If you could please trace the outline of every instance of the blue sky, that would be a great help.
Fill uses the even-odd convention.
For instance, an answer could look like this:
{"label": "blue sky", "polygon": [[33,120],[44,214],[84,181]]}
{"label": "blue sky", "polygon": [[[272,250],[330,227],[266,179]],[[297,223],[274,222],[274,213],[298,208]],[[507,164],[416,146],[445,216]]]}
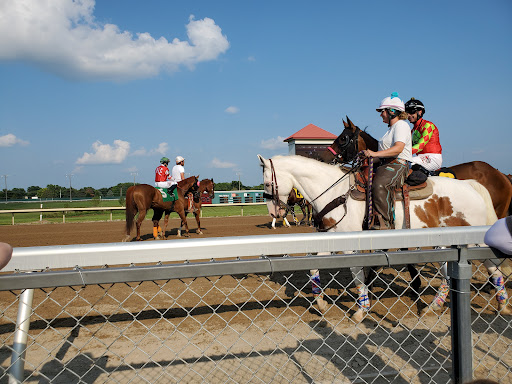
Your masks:
{"label": "blue sky", "polygon": [[473,160],[484,160],[505,173],[512,173],[510,106],[512,83],[512,1],[392,1],[213,1],[57,0],[3,0],[0,6],[0,182],[3,189],[6,174],[8,188],[51,184],[68,185],[70,173],[74,188],[89,186],[100,188],[132,181],[153,184],[154,170],[162,156],[184,155],[186,172],[219,181],[241,180],[245,185],[258,185],[262,180],[257,153],[267,157],[288,152],[282,140],[310,123],[339,135],[345,115],[378,139],[387,130],[375,109],[383,98],[396,90],[405,101],[414,96],[426,103],[426,118],[434,122],[440,131],[445,166]]}

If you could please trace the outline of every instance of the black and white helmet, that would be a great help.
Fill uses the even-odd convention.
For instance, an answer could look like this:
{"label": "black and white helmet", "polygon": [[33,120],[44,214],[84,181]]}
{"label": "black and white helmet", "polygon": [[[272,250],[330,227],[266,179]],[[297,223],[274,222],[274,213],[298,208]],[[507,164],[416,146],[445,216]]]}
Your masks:
{"label": "black and white helmet", "polygon": [[410,114],[412,114],[418,111],[423,111],[423,115],[425,112],[425,108],[422,102],[421,101],[414,98],[411,98],[410,100],[405,103],[405,111]]}

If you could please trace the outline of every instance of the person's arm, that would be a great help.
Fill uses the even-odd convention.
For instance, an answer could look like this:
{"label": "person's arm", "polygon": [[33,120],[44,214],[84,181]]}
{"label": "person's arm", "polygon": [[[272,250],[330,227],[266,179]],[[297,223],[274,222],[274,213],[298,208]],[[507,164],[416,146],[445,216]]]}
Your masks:
{"label": "person's arm", "polygon": [[425,146],[429,141],[432,138],[434,130],[437,129],[435,125],[430,123],[426,123],[422,128],[422,131],[420,132],[421,136],[420,140],[414,145],[412,147],[412,154],[416,154],[422,152]]}
{"label": "person's arm", "polygon": [[385,150],[377,151],[373,151],[368,149],[363,151],[364,154],[369,157],[381,157],[385,158],[390,157],[395,157],[399,155],[403,150],[405,146],[404,142],[397,141],[391,148]]}
{"label": "person's arm", "polygon": [[184,180],[185,179],[184,172],[181,172],[180,174],[181,180]]}

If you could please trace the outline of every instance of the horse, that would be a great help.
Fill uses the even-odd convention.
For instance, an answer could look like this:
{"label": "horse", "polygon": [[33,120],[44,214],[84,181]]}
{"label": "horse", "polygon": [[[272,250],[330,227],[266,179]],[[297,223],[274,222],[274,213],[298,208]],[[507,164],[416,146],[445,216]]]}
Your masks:
{"label": "horse", "polygon": [[177,212],[181,219],[184,221],[187,234],[188,234],[188,226],[186,222],[185,207],[186,207],[185,196],[188,192],[193,192],[197,190],[198,186],[198,176],[192,176],[179,182],[177,187],[178,196],[178,200],[173,202],[164,202],[162,195],[159,190],[152,186],[147,184],[141,184],[129,187],[126,193],[126,235],[122,241],[125,242],[130,239],[131,228],[133,227],[135,215],[138,213],[136,224],[137,233],[136,240],[141,241],[140,228],[148,210],[153,208],[154,214],[152,219],[153,223],[153,235],[155,240],[160,238],[161,229],[158,224],[161,217],[165,211],[167,215],[172,211]]}
{"label": "horse", "polygon": [[[212,179],[204,179],[199,182],[198,190],[193,193],[193,202],[192,209],[185,209],[185,218],[190,211],[194,214],[197,224],[197,229],[196,233],[202,236],[203,232],[201,230],[200,220],[201,214],[202,200],[203,194],[206,194],[212,201],[215,193],[214,190],[215,185]],[[178,231],[177,236],[181,238],[181,231],[184,224],[182,219]],[[186,207],[191,207],[189,200],[190,194],[185,195]],[[165,220],[166,223],[164,225],[166,228],[169,216],[170,215],[166,215]]]}
{"label": "horse", "polygon": [[[286,197],[294,186],[312,204],[319,231],[334,231],[339,232],[362,231],[366,208],[366,202],[353,199],[350,193],[352,188],[348,170],[312,159],[300,156],[278,156],[271,159],[266,159],[258,155],[263,171],[264,187],[269,213],[280,214],[283,209],[278,202]],[[482,185],[473,180],[458,180],[442,177],[430,177],[434,192],[426,199],[410,201],[410,228],[418,228],[448,226],[476,226],[493,224],[497,219],[489,193]],[[358,293],[357,309],[351,318],[357,322],[361,321],[370,308],[370,303],[363,268],[351,268]],[[487,260],[484,263],[496,284],[499,310],[503,314],[511,313],[507,307],[507,295],[502,274],[491,261]],[[311,270],[313,291],[319,310],[323,313],[327,307],[320,286],[319,275],[316,270]],[[402,202],[395,205],[395,229],[405,228],[404,208]]]}
{"label": "horse", "polygon": [[[302,196],[298,196],[296,189],[292,189],[288,197],[286,205],[281,202],[285,207],[285,213],[283,217],[283,225],[286,227],[290,227],[290,223],[288,221],[286,216],[290,212],[296,225],[300,225],[305,222],[308,226],[311,222],[312,208],[311,204]],[[303,217],[301,221],[297,220],[294,210],[295,205],[299,205],[303,214]],[[276,229],[275,224],[278,217],[277,217],[271,215],[272,219],[271,229]]]}
{"label": "horse", "polygon": [[[494,208],[498,218],[502,218],[512,213],[512,184],[503,173],[486,163],[481,161],[474,161],[448,167],[454,172],[457,179],[466,180],[473,179],[485,186],[490,193]],[[322,159],[327,162],[333,161],[349,163],[355,159],[359,151],[366,149],[378,151],[378,141],[366,132],[358,128],[347,116],[347,123],[343,119],[344,129],[340,135],[336,138],[331,146],[322,155]]]}

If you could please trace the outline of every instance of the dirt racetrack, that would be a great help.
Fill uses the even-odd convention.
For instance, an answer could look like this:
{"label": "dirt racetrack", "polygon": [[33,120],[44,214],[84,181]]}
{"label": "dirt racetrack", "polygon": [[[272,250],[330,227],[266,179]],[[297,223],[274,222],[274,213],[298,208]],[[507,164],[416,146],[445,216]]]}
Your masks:
{"label": "dirt racetrack", "polygon": [[[48,378],[61,383],[76,382],[76,376],[81,376],[84,382],[127,382],[143,378],[149,382],[253,382],[245,378],[253,376],[260,383],[279,376],[282,382],[331,382],[335,380],[344,383],[363,373],[371,381],[377,371],[400,372],[403,382],[426,383],[424,373],[416,377],[420,365],[425,373],[441,366],[445,369],[432,376],[434,384],[448,382],[450,345],[449,332],[449,309],[442,314],[419,317],[417,313],[423,303],[431,301],[439,281],[431,264],[422,268],[424,290],[420,301],[411,297],[407,281],[391,267],[381,270],[373,292],[375,301],[371,312],[361,324],[355,324],[348,318],[354,311],[355,292],[349,271],[322,271],[322,280],[329,283],[325,290],[330,309],[323,316],[315,309],[307,271],[298,271],[292,274],[229,276],[152,283],[115,284],[111,286],[63,287],[48,291],[36,290],[33,302],[45,304],[38,307],[38,320],[31,323],[31,335],[36,341],[28,354],[30,366],[37,367],[33,377],[41,382]],[[0,227],[0,241],[19,247],[120,242],[124,236],[124,221],[56,224],[31,224]],[[190,218],[191,238],[281,234],[314,232],[313,228],[306,226],[283,227],[280,220],[275,231],[270,228],[271,221],[268,216],[201,218],[203,235],[197,235],[195,219]],[[504,357],[511,340],[500,333],[509,326],[504,318],[495,319],[493,292],[481,292],[472,299],[474,337],[483,337],[492,321],[497,332],[490,332],[485,342],[493,347],[494,355]],[[0,302],[4,311],[0,321],[0,336],[9,337],[17,310],[12,292],[0,292]],[[4,382],[11,351],[4,346],[0,351],[0,382]],[[188,241],[176,236],[179,219],[172,219],[167,231],[168,241]],[[484,366],[476,367],[476,363],[486,352],[475,347],[475,373],[487,376],[489,370]],[[153,241],[151,221],[145,220],[141,233],[143,241]],[[473,288],[481,289],[487,280],[484,274],[476,273]],[[508,377],[509,372],[497,364],[493,371],[495,377]],[[75,355],[68,351],[80,345],[85,346]],[[134,349],[135,343],[140,354],[126,353]],[[136,377],[132,373],[132,367],[140,367]],[[507,358],[504,366],[512,365],[512,360]],[[155,365],[147,364],[149,354]],[[416,342],[408,342],[412,334]]]}
{"label": "dirt racetrack", "polygon": [[[8,226],[0,226],[0,241],[8,243],[15,247],[102,243],[120,242],[124,238],[125,226],[124,221],[115,221],[113,222],[97,222],[54,224],[36,223],[32,224]],[[270,229],[271,221],[269,216],[236,216],[238,217],[206,218],[201,218],[201,224],[203,235],[196,234],[197,225],[194,218],[189,217],[188,222],[191,233],[190,238],[280,234],[289,233],[307,233],[314,232],[314,228],[307,226],[295,226],[284,228],[280,219],[276,225],[276,230]],[[168,240],[178,240],[177,229],[180,223],[179,219],[171,219],[167,230]],[[144,220],[141,230],[142,240],[153,241],[151,220]],[[135,238],[136,232],[134,227],[131,232],[132,238]],[[186,236],[181,238],[186,240]]]}

